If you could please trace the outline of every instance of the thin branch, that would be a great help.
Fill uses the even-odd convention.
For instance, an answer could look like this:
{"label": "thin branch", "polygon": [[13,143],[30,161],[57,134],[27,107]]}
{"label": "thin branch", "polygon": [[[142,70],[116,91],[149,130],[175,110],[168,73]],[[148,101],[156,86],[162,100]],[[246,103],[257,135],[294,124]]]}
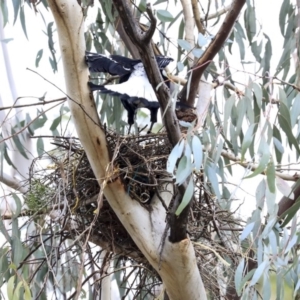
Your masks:
{"label": "thin branch", "polygon": [[[220,15],[224,14],[230,10],[231,6],[231,5],[232,4],[228,5],[219,10],[214,13],[211,14],[207,16],[206,20],[209,20],[222,16]],[[203,17],[202,19],[201,17],[201,21],[204,21]]]}
{"label": "thin branch", "polygon": [[[249,162],[243,162],[239,159],[241,158],[236,157],[232,154],[224,150],[221,153],[221,155],[245,168],[249,168],[249,165],[252,164],[252,165],[250,168],[251,171],[255,171],[257,169],[257,165]],[[288,181],[296,181],[300,178],[300,174],[295,173],[294,175],[290,175],[281,173],[279,172],[275,172],[276,176]],[[261,173],[262,175],[266,175],[265,171],[262,171]]]}
{"label": "thin branch", "polygon": [[[0,111],[3,110],[17,108],[21,108],[33,106],[40,105],[46,105],[50,103],[61,101],[65,101],[68,99],[65,97],[61,98],[47,101],[42,101],[29,104],[19,105],[15,105],[3,107],[0,107]],[[26,98],[24,97],[20,97],[16,99],[18,100],[22,98]]]}
{"label": "thin branch", "polygon": [[196,0],[191,0],[193,13],[195,21],[195,23],[198,29],[198,31],[204,35],[205,34],[205,30],[201,21],[199,8],[198,5],[198,1]]}

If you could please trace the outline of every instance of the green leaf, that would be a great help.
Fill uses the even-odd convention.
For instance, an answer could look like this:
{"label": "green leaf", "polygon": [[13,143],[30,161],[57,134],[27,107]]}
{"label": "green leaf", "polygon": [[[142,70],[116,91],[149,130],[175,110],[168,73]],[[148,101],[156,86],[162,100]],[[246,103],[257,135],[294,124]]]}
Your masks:
{"label": "green leaf", "polygon": [[244,179],[251,178],[256,176],[264,171],[269,161],[270,157],[269,147],[267,143],[265,142],[263,138],[262,138],[260,146],[261,151],[263,151],[262,156],[258,165],[254,171],[253,173],[248,176],[244,177]]}
{"label": "green leaf", "polygon": [[7,151],[7,147],[5,143],[4,142],[5,147],[4,145],[4,157],[6,162],[16,170],[17,170],[17,169],[11,160],[9,156]]}
{"label": "green leaf", "polygon": [[282,115],[278,115],[278,118],[280,126],[285,133],[286,133],[290,147],[291,147],[292,143],[293,144],[299,156],[300,152],[300,151],[298,143],[296,139],[293,134],[289,125],[290,124]]}
{"label": "green leaf", "polygon": [[[264,37],[268,40],[267,41],[265,45],[265,49],[264,54],[265,52],[261,65],[263,69],[263,74],[270,71],[270,63],[272,55],[272,47],[270,38],[264,33],[263,32]],[[267,83],[269,79],[268,78],[264,78],[263,83],[265,84]]]}
{"label": "green leaf", "polygon": [[44,153],[44,143],[42,138],[40,136],[37,140],[37,152],[39,157],[41,157]]}
{"label": "green leaf", "polygon": [[22,281],[19,281],[16,287],[15,288],[13,298],[12,300],[19,300],[20,298],[20,292],[22,285]]}
{"label": "green leaf", "polygon": [[262,90],[261,88],[257,83],[253,82],[252,85],[254,86],[252,86],[256,99],[257,104],[261,110],[262,104]]}
{"label": "green leaf", "polygon": [[177,161],[181,156],[184,148],[185,142],[185,141],[183,138],[179,143],[178,142],[172,150],[168,158],[167,165],[167,172],[171,173],[173,174]]}
{"label": "green leaf", "polygon": [[250,286],[252,286],[256,284],[267,268],[269,268],[269,262],[267,261],[263,261],[258,267],[255,271],[251,281],[250,284]]}
{"label": "green leaf", "polygon": [[24,292],[24,300],[31,300],[32,298],[31,292],[30,288],[25,280],[23,280]]}
{"label": "green leaf", "polygon": [[203,151],[201,142],[199,138],[195,135],[194,135],[192,139],[192,151],[194,159],[194,168],[198,171],[200,171],[201,166],[203,157]]}
{"label": "green leaf", "polygon": [[187,187],[182,200],[180,204],[175,213],[176,216],[179,216],[180,214],[187,205],[188,205],[192,198],[194,194],[194,189],[193,176],[191,176]]}
{"label": "green leaf", "polygon": [[192,50],[193,55],[197,58],[200,58],[204,52],[204,50],[200,49],[196,49],[198,48]]}
{"label": "green leaf", "polygon": [[12,196],[14,200],[16,205],[16,209],[14,213],[13,211],[13,217],[18,217],[21,212],[22,207],[22,203],[20,199],[16,193],[12,193]]}
{"label": "green leaf", "polygon": [[23,4],[20,8],[20,19],[23,31],[28,41],[27,31],[26,28],[25,15],[24,11],[24,7]]}
{"label": "green leaf", "polygon": [[11,300],[13,299],[14,290],[14,286],[15,276],[11,276],[9,280],[8,279],[7,287],[7,291],[8,299]]}
{"label": "green leaf", "polygon": [[291,110],[291,127],[292,129],[295,125],[297,121],[300,114],[300,94],[299,92],[293,102],[293,104]]}
{"label": "green leaf", "polygon": [[287,107],[284,103],[280,103],[280,106],[279,111],[280,115],[284,117],[288,124],[289,128],[291,128],[291,122],[290,113]]}
{"label": "green leaf", "polygon": [[178,72],[180,72],[184,69],[184,65],[180,60],[179,62],[178,60],[177,65]]}
{"label": "green leaf", "polygon": [[17,148],[22,155],[27,159],[28,159],[25,148],[23,146],[20,141],[19,137],[16,133],[16,132],[12,127],[11,132],[12,138]]}
{"label": "green leaf", "polygon": [[178,39],[177,41],[179,46],[183,49],[187,51],[189,51],[193,48],[192,47],[188,41],[182,39]]}
{"label": "green leaf", "polygon": [[[242,33],[243,31],[238,30],[236,31],[235,32],[235,39],[239,47],[241,60],[244,60],[245,56],[245,48],[243,39],[243,35],[241,35],[241,31]],[[237,28],[239,24],[237,22],[236,24],[236,28]]]}
{"label": "green leaf", "polygon": [[252,222],[248,224],[247,225],[242,232],[240,236],[240,241],[242,241],[247,238],[252,231],[253,227],[254,229],[255,222]]}
{"label": "green leaf", "polygon": [[246,152],[253,140],[253,134],[254,130],[257,126],[257,124],[251,124],[246,133],[243,140],[241,150],[241,161],[245,160],[244,159],[244,156]]}
{"label": "green leaf", "polygon": [[18,16],[19,9],[21,5],[21,1],[19,0],[13,0],[14,15],[14,19],[13,23],[14,25],[16,21]]}
{"label": "green leaf", "polygon": [[275,167],[273,161],[271,160],[268,165],[267,168],[266,172],[267,178],[268,187],[270,191],[270,192],[274,194],[276,192],[275,181]]}
{"label": "green leaf", "polygon": [[11,237],[6,228],[5,224],[3,222],[2,218],[0,218],[0,231],[3,235],[4,236],[6,241],[11,244],[12,242]]}
{"label": "green leaf", "polygon": [[280,9],[279,20],[280,30],[282,35],[284,36],[285,27],[286,23],[286,17],[288,16],[289,6],[290,5],[289,1],[282,1],[282,4]]}
{"label": "green leaf", "polygon": [[62,119],[62,116],[61,115],[59,116],[53,120],[52,125],[51,123],[50,130],[53,131],[54,131],[60,123]]}
{"label": "green leaf", "polygon": [[283,152],[284,154],[284,147],[282,145],[281,141],[281,136],[280,132],[276,126],[277,125],[273,125],[273,142],[275,146],[275,149],[276,159],[278,163],[281,163],[282,157]]}
{"label": "green leaf", "polygon": [[251,44],[252,40],[256,33],[256,17],[254,8],[247,2],[247,9],[245,10],[244,19],[245,26],[248,39],[250,44]]}
{"label": "green leaf", "polygon": [[281,178],[277,176],[276,177],[276,186],[279,191],[286,197],[292,199],[290,200],[294,200],[294,196],[293,189],[286,181]]}
{"label": "green leaf", "polygon": [[224,133],[226,137],[227,135],[227,129],[228,123],[230,119],[231,113],[233,106],[235,103],[235,96],[234,94],[230,96],[231,97],[227,99],[225,103],[224,121]]}
{"label": "green leaf", "polygon": [[[32,122],[30,126],[33,131],[39,128],[43,127],[47,120],[47,118],[46,114],[41,114],[43,115],[40,115],[37,119]],[[38,114],[42,113],[39,110],[38,109]]]}
{"label": "green leaf", "polygon": [[39,65],[39,63],[43,55],[43,49],[40,49],[37,54],[36,56],[35,65],[37,68]]}
{"label": "green leaf", "polygon": [[2,10],[3,22],[3,27],[5,27],[5,26],[8,22],[8,14],[7,1],[1,0],[0,2],[1,12]]}
{"label": "green leaf", "polygon": [[198,41],[197,41],[199,46],[202,47],[204,47],[208,42],[207,36],[206,38],[202,33],[199,33],[198,36]]}
{"label": "green leaf", "polygon": [[238,112],[238,116],[236,126],[236,133],[237,137],[239,135],[242,128],[243,120],[246,113],[247,107],[245,99],[245,97],[241,97],[243,98],[239,100],[236,108]]}
{"label": "green leaf", "polygon": [[244,270],[245,260],[246,259],[242,258],[235,272],[235,287],[239,297],[241,295],[242,287],[241,283],[242,283],[243,274]]}
{"label": "green leaf", "polygon": [[5,247],[5,249],[2,245],[2,247],[0,250],[0,285],[2,288],[3,283],[8,281],[10,277],[10,273],[8,255],[8,247]]}
{"label": "green leaf", "polygon": [[185,152],[184,156],[180,159],[178,166],[178,168],[176,174],[176,184],[181,185],[193,171],[192,169],[191,156],[191,150],[189,144],[186,144],[185,147]]}
{"label": "green leaf", "polygon": [[[300,197],[298,197],[293,205],[283,213],[283,214],[278,217],[281,219],[285,218],[284,219],[283,223],[281,224],[281,228],[283,228],[289,223],[299,210],[300,208]],[[289,200],[292,201],[294,200]]]}
{"label": "green leaf", "polygon": [[219,201],[221,198],[221,197],[219,189],[218,178],[216,174],[216,170],[212,167],[209,165],[207,165],[206,169],[206,173],[209,180],[211,184],[213,192],[214,192],[218,199]]}
{"label": "green leaf", "polygon": [[158,19],[162,22],[171,22],[174,18],[170,12],[166,10],[157,10],[157,15]]}

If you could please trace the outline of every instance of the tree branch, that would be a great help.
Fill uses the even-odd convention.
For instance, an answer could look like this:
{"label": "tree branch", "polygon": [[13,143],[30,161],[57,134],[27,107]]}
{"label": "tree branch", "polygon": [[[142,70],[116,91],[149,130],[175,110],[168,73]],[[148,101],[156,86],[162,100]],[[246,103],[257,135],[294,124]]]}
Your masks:
{"label": "tree branch", "polygon": [[197,26],[199,32],[204,35],[205,34],[205,30],[202,23],[201,22],[200,13],[198,5],[198,1],[196,0],[191,0],[193,13],[195,21],[196,26]]}
{"label": "tree branch", "polygon": [[11,176],[5,173],[1,173],[0,171],[0,182],[4,183],[6,185],[11,188],[24,194],[27,192],[27,188],[26,187],[21,185],[20,182]]}
{"label": "tree branch", "polygon": [[203,73],[218,52],[223,45],[231,31],[240,12],[246,1],[247,0],[234,0],[230,9],[227,15],[214,40],[210,44],[206,50],[198,61],[196,65],[192,70],[190,74],[188,82],[190,81],[189,90],[188,94],[188,84],[186,84],[179,94],[179,98],[181,102],[186,102],[189,106],[194,106],[195,101],[198,90],[200,80]]}

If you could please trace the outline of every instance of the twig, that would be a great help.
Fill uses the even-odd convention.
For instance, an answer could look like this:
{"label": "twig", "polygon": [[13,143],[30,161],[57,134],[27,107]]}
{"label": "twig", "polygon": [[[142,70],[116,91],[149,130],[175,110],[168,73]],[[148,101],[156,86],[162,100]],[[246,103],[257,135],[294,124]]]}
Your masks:
{"label": "twig", "polygon": [[[208,21],[206,20],[210,20],[218,17],[227,12],[228,12],[231,7],[231,5],[228,5],[219,10],[214,13],[211,14],[207,16],[205,20]],[[203,17],[202,19],[201,17],[201,21],[204,21]]]}
{"label": "twig", "polygon": [[[46,105],[50,103],[61,101],[65,101],[68,99],[65,97],[63,98],[62,98],[46,101],[42,101],[29,104],[19,105],[15,105],[3,107],[0,107],[0,111],[3,110],[16,108],[20,108],[33,106],[40,105]],[[18,97],[16,100],[16,101],[22,98],[26,98],[24,97]]]}

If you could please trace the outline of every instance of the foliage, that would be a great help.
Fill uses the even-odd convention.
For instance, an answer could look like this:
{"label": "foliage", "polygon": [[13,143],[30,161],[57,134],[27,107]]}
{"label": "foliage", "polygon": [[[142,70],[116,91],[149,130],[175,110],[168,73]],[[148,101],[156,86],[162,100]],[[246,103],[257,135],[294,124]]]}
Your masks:
{"label": "foliage", "polygon": [[[278,62],[274,61],[274,41],[266,34],[258,21],[255,3],[249,0],[226,42],[206,69],[203,78],[214,84],[215,92],[204,121],[191,123],[180,121],[183,131],[181,140],[171,151],[164,167],[178,187],[187,181],[185,193],[175,213],[178,217],[197,195],[204,214],[193,208],[197,213],[191,226],[196,226],[199,234],[192,235],[193,242],[203,244],[211,261],[215,253],[231,264],[234,274],[223,265],[215,266],[221,283],[235,287],[236,294],[244,299],[269,298],[286,299],[298,296],[300,290],[298,247],[300,241],[298,215],[300,198],[291,199],[295,204],[279,216],[277,194],[292,198],[298,186],[299,170],[290,166],[299,164],[300,141],[299,47],[297,40],[299,17],[295,3],[291,0],[283,0],[280,8],[278,28],[282,36],[283,46]],[[135,297],[143,298],[146,294],[153,296],[153,291],[160,281],[149,265],[142,261],[149,272],[143,272],[141,267],[134,266],[143,259],[127,255],[113,256],[110,252],[103,258],[100,249],[78,240],[79,225],[88,230],[97,212],[96,202],[88,203],[87,210],[81,214],[89,214],[89,219],[80,215],[80,224],[73,225],[79,214],[73,201],[63,202],[70,197],[76,198],[76,184],[72,177],[78,170],[82,157],[70,142],[64,151],[60,150],[48,156],[56,165],[56,180],[70,184],[59,189],[56,181],[45,183],[48,172],[44,173],[30,183],[30,190],[24,197],[30,213],[37,215],[24,221],[26,226],[35,223],[35,228],[31,238],[23,238],[20,229],[21,205],[16,205],[17,209],[11,216],[11,231],[7,231],[5,221],[0,221],[0,231],[6,239],[6,245],[0,249],[0,286],[7,282],[7,292],[9,299],[18,298],[20,293],[24,293],[24,298],[37,297],[46,299],[47,293],[45,277],[57,288],[56,296],[71,294],[82,275],[82,294],[98,294],[100,287],[99,281],[104,277],[105,264],[114,259],[115,277],[119,284],[121,294],[127,296],[132,288],[129,276],[136,276],[135,283],[150,287],[136,293]],[[210,42],[217,37],[215,27],[220,27],[224,19],[222,14],[210,19],[211,10],[204,8],[201,21],[208,30],[205,34],[198,32],[194,36],[194,41],[186,41],[185,17],[177,1],[157,1],[152,5],[159,21],[154,39],[159,45],[153,45],[156,52],[176,58],[176,65],[169,80],[177,82],[178,77],[188,74],[191,56],[197,61],[208,48]],[[92,7],[90,1],[80,1],[87,16],[92,16],[96,19],[88,25],[85,36],[87,51],[94,49],[99,53],[130,55],[127,45],[119,42],[117,13],[111,1],[105,0]],[[122,118],[122,108],[118,98],[97,95],[96,102],[99,109],[101,122],[118,134],[124,134],[126,125]],[[255,177],[259,179],[256,188],[251,188],[255,201],[255,208],[244,224],[237,216],[233,219],[227,216],[234,210],[235,192],[242,184]],[[28,115],[25,120],[17,121],[10,133],[13,143],[24,158],[28,159],[22,134],[24,130],[33,135],[38,128],[44,128],[48,117],[45,110],[38,110],[34,120]],[[44,17],[38,7],[47,8],[47,1],[13,1],[13,18],[5,0],[0,0],[4,26],[10,19],[15,23],[18,19],[27,38],[26,23],[30,14],[27,5]],[[44,33],[48,36],[49,62],[53,72],[59,71],[59,58],[53,21],[46,23]],[[58,126],[66,128],[71,125],[62,118],[70,111],[62,104],[60,110],[49,128],[54,137],[58,135]],[[145,12],[145,1],[138,1],[133,6],[136,17],[140,20],[142,29],[149,21]],[[14,165],[10,156],[8,140],[4,138],[0,143],[0,159],[3,164]],[[38,48],[35,63],[37,67],[45,57],[45,51]],[[44,139],[38,138],[37,143],[38,155],[42,156],[45,148]],[[55,192],[62,197],[54,206],[49,205]],[[139,112],[138,126],[143,128],[143,113]],[[242,175],[233,164],[241,165],[246,171]],[[82,188],[79,192],[89,197],[89,190]],[[221,10],[223,1],[216,1],[216,9]],[[285,180],[296,182],[292,190]],[[76,271],[79,266],[84,269],[84,276]],[[29,262],[29,258],[38,261],[37,266]],[[13,198],[18,204],[20,199],[14,193]],[[254,200],[245,195],[245,203]],[[237,189],[231,188],[232,177]],[[132,263],[133,271],[125,271]],[[100,75],[99,83],[107,81]],[[297,57],[295,63],[292,58],[295,52]],[[189,88],[191,77],[185,83]],[[69,155],[74,155],[75,163],[71,160]],[[204,231],[204,227],[210,228],[212,232]],[[98,268],[97,261],[103,266]],[[219,289],[222,295],[227,293]],[[128,288],[124,291],[121,286]]]}

